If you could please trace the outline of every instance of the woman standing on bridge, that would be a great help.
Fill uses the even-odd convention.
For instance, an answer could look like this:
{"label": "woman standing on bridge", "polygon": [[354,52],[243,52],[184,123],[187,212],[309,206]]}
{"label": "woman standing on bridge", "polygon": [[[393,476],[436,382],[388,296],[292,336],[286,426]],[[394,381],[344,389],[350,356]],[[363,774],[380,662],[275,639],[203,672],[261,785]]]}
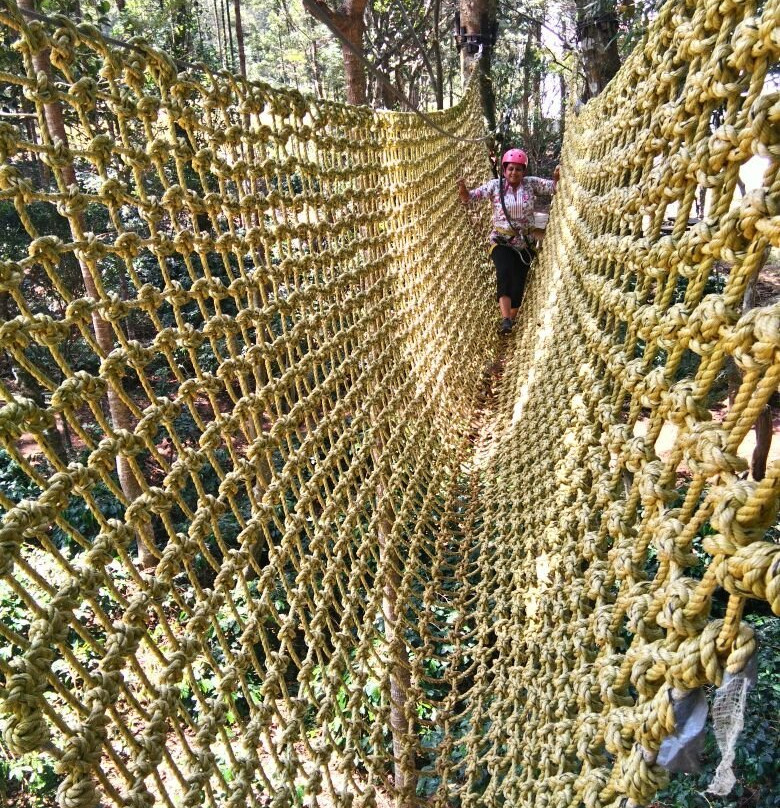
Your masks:
{"label": "woman standing on bridge", "polygon": [[490,245],[490,255],[496,268],[497,296],[501,317],[501,331],[505,334],[509,333],[521,301],[530,265],[535,253],[532,233],[534,226],[535,194],[552,196],[555,192],[559,175],[559,167],[555,168],[552,180],[526,175],[528,159],[524,151],[510,148],[502,157],[502,177],[493,179],[470,192],[462,178],[457,183],[460,201],[464,204],[477,200],[490,199],[493,206],[493,227],[489,237]]}

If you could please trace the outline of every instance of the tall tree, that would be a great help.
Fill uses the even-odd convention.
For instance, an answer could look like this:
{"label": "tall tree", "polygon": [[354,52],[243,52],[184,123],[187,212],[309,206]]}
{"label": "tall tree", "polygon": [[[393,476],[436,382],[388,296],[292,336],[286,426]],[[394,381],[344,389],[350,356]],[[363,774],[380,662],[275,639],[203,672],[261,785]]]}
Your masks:
{"label": "tall tree", "polygon": [[217,43],[217,49],[219,57],[220,66],[224,69],[226,62],[225,52],[227,50],[223,48],[223,31],[220,10],[217,4],[217,0],[213,0],[214,15]]}
{"label": "tall tree", "polygon": [[[434,102],[437,109],[443,109],[445,80],[440,41],[441,29],[441,0],[393,0],[385,5],[373,4],[368,7],[366,17],[366,40],[375,66],[387,76],[393,77],[393,87],[405,95],[416,105]],[[369,76],[369,99],[387,108],[397,107],[401,103],[384,82],[375,81]]]}
{"label": "tall tree", "polygon": [[171,55],[179,59],[189,59],[192,55],[194,37],[193,10],[189,0],[174,0],[170,8],[171,20]]}
{"label": "tall tree", "polygon": [[445,86],[444,69],[441,48],[440,32],[441,22],[441,0],[433,0],[432,5],[433,29],[433,36],[431,42],[432,57],[435,71],[435,79],[434,87],[437,109],[443,109],[444,105],[444,92]]}
{"label": "tall tree", "polygon": [[577,17],[577,40],[584,77],[583,102],[598,95],[617,72],[621,63],[618,43],[619,21],[614,0],[575,0]]}
{"label": "tall tree", "polygon": [[362,59],[365,53],[363,39],[365,28],[364,16],[366,8],[366,0],[342,0],[338,8],[333,9],[323,0],[304,0],[304,5],[317,19],[321,16],[338,31],[346,42],[341,42],[345,73],[347,102],[351,104],[365,104],[367,99],[366,71]]}
{"label": "tall tree", "polygon": [[240,73],[243,78],[247,78],[247,71],[245,50],[244,35],[242,24],[241,9],[241,0],[234,0],[234,16],[236,36],[236,40],[239,62]]}
{"label": "tall tree", "polygon": [[324,98],[325,96],[322,72],[319,61],[319,48],[313,18],[308,17],[308,25],[310,36],[310,51],[308,60],[308,64],[311,74],[311,78],[314,88],[316,97],[320,99]]}
{"label": "tall tree", "polygon": [[460,0],[458,40],[460,44],[461,68],[464,84],[477,69],[484,114],[491,129],[496,127],[496,102],[492,79],[492,70],[493,48],[497,38],[498,28],[496,0]]}
{"label": "tall tree", "polygon": [[229,69],[234,69],[235,65],[235,56],[233,36],[233,30],[230,12],[229,0],[222,0],[224,13],[226,20],[223,20],[223,25],[227,35],[227,40],[229,44],[230,59],[229,64]]}

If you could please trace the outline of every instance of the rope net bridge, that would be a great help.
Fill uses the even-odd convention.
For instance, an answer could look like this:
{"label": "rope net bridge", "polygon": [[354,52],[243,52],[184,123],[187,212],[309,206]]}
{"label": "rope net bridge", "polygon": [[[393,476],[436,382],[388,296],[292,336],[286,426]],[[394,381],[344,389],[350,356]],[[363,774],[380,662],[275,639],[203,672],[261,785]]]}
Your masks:
{"label": "rope net bridge", "polygon": [[[476,95],[434,117],[441,127],[471,141],[458,146],[414,117],[318,102],[219,73],[179,73],[169,58],[139,42],[120,50],[89,26],[33,21],[2,0],[0,79],[11,114],[0,119],[0,201],[4,234],[0,257],[0,440],[2,444],[0,571],[3,746],[7,756],[41,755],[57,763],[60,806],[91,806],[631,806],[645,804],[666,780],[670,745],[682,733],[682,705],[746,671],[756,649],[753,631],[742,619],[746,601],[765,600],[780,614],[780,546],[772,540],[780,465],[753,479],[737,452],[780,380],[780,308],[742,306],[771,248],[780,248],[779,97],[772,79],[780,51],[780,3],[669,3],[606,92],[569,120],[561,186],[501,379],[490,373],[498,349],[492,275],[480,230],[458,202],[453,181],[463,168],[471,185],[488,176]],[[741,194],[738,172],[751,158],[763,167],[760,188]],[[712,417],[729,367],[738,382],[726,416]],[[688,221],[704,188],[708,202],[700,221]],[[664,427],[675,437],[663,452],[657,439]]]}

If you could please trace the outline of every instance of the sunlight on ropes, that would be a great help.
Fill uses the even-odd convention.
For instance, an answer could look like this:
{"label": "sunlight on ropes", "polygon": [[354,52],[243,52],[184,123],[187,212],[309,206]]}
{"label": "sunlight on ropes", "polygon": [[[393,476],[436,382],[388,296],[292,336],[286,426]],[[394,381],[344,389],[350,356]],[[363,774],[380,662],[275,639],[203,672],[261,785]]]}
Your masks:
{"label": "sunlight on ropes", "polygon": [[[440,128],[464,139],[450,177],[441,179],[453,141],[414,116],[341,106],[205,70],[180,72],[166,55],[140,42],[120,50],[89,26],[31,20],[2,0],[3,94],[23,118],[0,121],[0,208],[10,236],[0,249],[0,637],[0,708],[5,756],[51,767],[61,806],[250,806],[626,807],[648,804],[679,761],[687,706],[702,707],[712,686],[746,692],[756,644],[749,611],[758,600],[780,614],[780,555],[776,527],[780,464],[752,465],[736,449],[774,405],[780,374],[780,307],[764,298],[746,307],[763,267],[780,246],[778,3],[669,2],[606,91],[568,119],[561,181],[516,330],[500,347],[483,221],[469,221],[453,190],[457,172],[472,186],[489,174],[477,93],[433,117]],[[733,738],[742,707],[738,699],[712,717],[724,738]],[[759,166],[752,191],[738,190],[746,165]],[[728,771],[712,788],[728,790]]]}

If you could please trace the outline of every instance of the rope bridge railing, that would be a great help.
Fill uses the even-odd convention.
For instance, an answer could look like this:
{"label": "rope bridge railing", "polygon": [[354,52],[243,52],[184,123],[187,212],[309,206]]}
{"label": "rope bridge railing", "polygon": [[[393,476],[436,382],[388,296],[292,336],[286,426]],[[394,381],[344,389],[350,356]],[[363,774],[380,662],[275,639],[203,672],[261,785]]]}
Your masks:
{"label": "rope bridge railing", "polygon": [[[0,508],[0,662],[4,752],[53,762],[61,805],[195,806],[626,805],[646,803],[665,778],[686,704],[699,703],[703,686],[742,681],[756,643],[741,614],[747,598],[765,600],[780,613],[780,554],[768,531],[778,510],[778,463],[751,479],[737,450],[778,386],[778,307],[740,309],[771,247],[779,248],[778,183],[777,4],[669,4],[608,91],[570,122],[560,191],[500,388],[485,393],[485,372],[495,352],[491,279],[482,242],[456,201],[454,172],[481,179],[488,165],[480,145],[468,144],[451,166],[451,141],[412,117],[318,102],[223,74],[178,73],[168,58],[142,44],[120,51],[87,26],[30,21],[5,0],[0,13],[0,79],[13,116],[0,121],[0,306]],[[475,93],[435,119],[444,129],[473,139],[482,127]],[[722,421],[711,418],[724,370],[738,370],[734,402]],[[754,155],[764,160],[761,189],[739,196],[739,170]],[[703,188],[708,200],[700,222],[688,221]],[[677,429],[667,450],[658,441],[664,427]]]}

